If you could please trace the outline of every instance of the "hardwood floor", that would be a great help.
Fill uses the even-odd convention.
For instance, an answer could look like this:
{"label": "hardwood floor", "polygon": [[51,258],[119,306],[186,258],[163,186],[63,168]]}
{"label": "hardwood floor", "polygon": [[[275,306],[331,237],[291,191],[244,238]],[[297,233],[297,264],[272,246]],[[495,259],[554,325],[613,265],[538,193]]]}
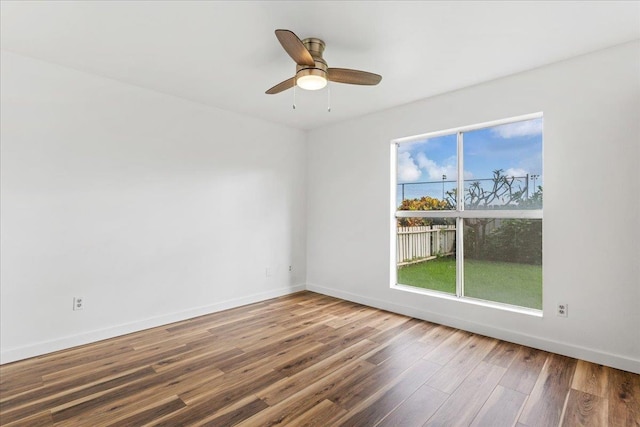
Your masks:
{"label": "hardwood floor", "polygon": [[640,375],[521,346],[309,292],[303,292],[6,365],[0,367],[0,425],[7,426],[231,426],[307,425],[312,426],[560,426],[640,426]]}

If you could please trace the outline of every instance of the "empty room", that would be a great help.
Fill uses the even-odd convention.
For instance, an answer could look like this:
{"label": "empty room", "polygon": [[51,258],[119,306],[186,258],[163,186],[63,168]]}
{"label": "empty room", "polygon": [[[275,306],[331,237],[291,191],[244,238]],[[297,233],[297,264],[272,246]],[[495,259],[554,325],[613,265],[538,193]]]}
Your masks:
{"label": "empty room", "polygon": [[640,1],[34,1],[0,0],[0,426],[528,426],[640,426],[640,45]]}

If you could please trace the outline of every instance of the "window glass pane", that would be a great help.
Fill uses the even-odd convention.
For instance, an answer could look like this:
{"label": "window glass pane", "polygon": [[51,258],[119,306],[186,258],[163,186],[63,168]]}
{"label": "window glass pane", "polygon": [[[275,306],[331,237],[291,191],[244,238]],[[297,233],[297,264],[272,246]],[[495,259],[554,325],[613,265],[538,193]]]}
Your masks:
{"label": "window glass pane", "polygon": [[396,205],[399,210],[434,210],[455,209],[455,194],[457,186],[457,134],[452,134],[409,143],[399,144],[397,154],[397,194]]}
{"label": "window glass pane", "polygon": [[456,293],[456,268],[455,241],[456,237],[455,220],[442,218],[397,218],[397,247],[396,256],[397,280],[400,284],[454,294]]}
{"label": "window glass pane", "polygon": [[464,191],[465,209],[473,210],[488,209],[541,209],[543,180],[542,169],[542,141],[543,119],[538,118],[463,133],[464,148],[463,163],[465,172],[464,181]]}
{"label": "window glass pane", "polygon": [[464,219],[464,296],[542,310],[542,219],[512,219],[480,218],[480,219]]}

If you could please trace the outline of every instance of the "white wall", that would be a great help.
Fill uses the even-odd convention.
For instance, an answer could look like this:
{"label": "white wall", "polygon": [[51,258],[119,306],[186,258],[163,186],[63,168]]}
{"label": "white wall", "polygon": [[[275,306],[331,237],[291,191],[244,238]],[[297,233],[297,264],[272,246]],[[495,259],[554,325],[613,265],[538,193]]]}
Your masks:
{"label": "white wall", "polygon": [[[305,225],[305,133],[172,97],[9,53],[3,52],[1,89],[1,359],[5,362],[303,289],[305,280]],[[85,297],[85,310],[72,312],[72,296]],[[272,267],[273,275],[266,278],[265,267]]]}
{"label": "white wall", "polygon": [[[635,42],[418,102],[311,132],[308,141],[308,265],[307,288],[312,290],[501,338],[640,373],[640,177],[640,44]],[[390,186],[389,145],[391,139],[537,112],[544,111],[544,165],[543,318],[400,291],[389,288],[389,190]],[[560,301],[569,303],[569,318],[555,317],[554,307]]]}

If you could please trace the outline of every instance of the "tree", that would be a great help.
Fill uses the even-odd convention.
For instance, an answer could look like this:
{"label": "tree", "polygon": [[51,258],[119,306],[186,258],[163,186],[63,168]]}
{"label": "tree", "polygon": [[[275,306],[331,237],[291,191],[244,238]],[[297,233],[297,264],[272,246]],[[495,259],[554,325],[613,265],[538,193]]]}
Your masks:
{"label": "tree", "polygon": [[[465,209],[492,209],[501,208],[503,209],[516,206],[526,198],[526,194],[528,183],[526,181],[524,189],[516,178],[504,175],[503,169],[493,170],[492,184],[486,189],[477,181],[473,182],[466,191],[465,198]],[[515,183],[519,185],[515,189]]]}
{"label": "tree", "polygon": [[[401,210],[415,211],[436,210],[450,210],[451,207],[447,201],[440,200],[426,195],[425,197],[413,199],[404,199],[398,209]],[[406,227],[409,226],[429,226],[435,224],[444,224],[445,222],[428,218],[398,218],[398,226]]]}
{"label": "tree", "polygon": [[543,190],[542,186],[538,186],[534,193],[532,194],[530,198],[521,198],[518,202],[518,208],[525,209],[542,209],[542,200]]}
{"label": "tree", "polygon": [[484,259],[506,262],[513,262],[540,265],[542,264],[542,247],[536,243],[542,241],[542,222],[538,220],[524,219],[509,219],[503,221],[500,226],[491,232],[486,239],[486,245],[483,251]]}

